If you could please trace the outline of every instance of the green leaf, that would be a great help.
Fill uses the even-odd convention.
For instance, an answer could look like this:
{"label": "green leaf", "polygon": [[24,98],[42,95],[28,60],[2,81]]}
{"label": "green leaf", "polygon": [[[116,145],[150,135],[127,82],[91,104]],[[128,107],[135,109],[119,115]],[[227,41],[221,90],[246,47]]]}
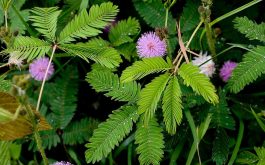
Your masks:
{"label": "green leaf", "polygon": [[259,159],[258,163],[256,164],[259,165],[264,165],[265,163],[265,148],[263,147],[254,147],[254,149]]}
{"label": "green leaf", "polygon": [[138,34],[140,30],[140,26],[138,20],[137,20],[134,18],[129,17],[127,20],[124,20],[120,21],[112,28],[111,29],[108,36],[109,36],[109,39],[113,46],[118,46],[125,43],[130,42],[134,41],[133,40],[132,36],[134,36]]}
{"label": "green leaf", "polygon": [[257,79],[261,74],[265,73],[265,47],[263,46],[258,46],[252,50],[244,55],[243,61],[239,63],[235,69],[233,70],[232,75],[228,82],[228,86],[231,92],[236,93],[237,93],[242,90],[245,86],[251,83]]}
{"label": "green leaf", "polygon": [[182,117],[182,110],[183,108],[181,98],[181,90],[178,81],[178,79],[174,76],[175,77],[171,77],[166,88],[164,92],[163,101],[163,107],[162,105],[164,120],[166,127],[167,132],[171,134],[175,134],[176,133],[177,123],[178,125],[181,123]]}
{"label": "green leaf", "polygon": [[12,82],[9,80],[4,80],[5,76],[1,75],[0,78],[0,91],[2,92],[6,92],[10,91],[10,90],[12,86]]}
{"label": "green leaf", "polygon": [[186,32],[190,30],[193,30],[198,24],[200,20],[200,16],[198,10],[198,6],[200,5],[199,1],[193,0],[188,0],[187,3],[186,3],[180,18],[180,23],[181,31],[182,33]]}
{"label": "green leaf", "polygon": [[200,95],[202,95],[206,101],[213,104],[217,104],[218,102],[218,97],[216,93],[215,94],[216,90],[213,84],[211,83],[209,78],[205,75],[201,73],[198,67],[191,64],[187,64],[183,63],[179,69],[178,72],[179,76],[183,78],[184,82],[185,85],[190,86],[191,86],[194,91]]}
{"label": "green leaf", "polygon": [[148,126],[144,126],[142,122],[139,123],[136,131],[135,138],[135,143],[139,145],[137,146],[136,150],[137,154],[141,154],[139,156],[139,160],[141,165],[147,165],[151,164],[156,165],[160,164],[160,162],[163,156],[164,152],[163,153],[164,143],[162,129],[159,125],[154,117],[153,118],[149,120]]}
{"label": "green leaf", "polygon": [[113,49],[115,48],[110,47],[108,42],[100,38],[95,38],[86,43],[68,44],[63,44],[58,47],[63,50],[69,54],[74,56],[78,56],[87,61],[90,59],[100,64],[109,68],[113,68],[119,66],[120,62],[122,61],[120,55],[117,50]]}
{"label": "green leaf", "polygon": [[235,121],[231,115],[231,113],[228,107],[226,100],[225,93],[220,90],[219,95],[219,99],[220,97],[219,103],[214,106],[211,107],[211,111],[213,114],[212,118],[212,122],[216,127],[220,127],[232,130],[236,129],[235,128]]}
{"label": "green leaf", "polygon": [[226,133],[224,129],[222,129],[218,128],[216,131],[216,135],[215,139],[213,143],[212,156],[212,160],[218,165],[222,165],[226,163],[228,157],[229,151],[229,138]]}
{"label": "green leaf", "polygon": [[144,113],[144,122],[146,125],[150,122],[149,121],[154,115],[157,108],[157,105],[164,90],[170,78],[170,74],[169,73],[165,73],[155,78],[141,90],[140,95],[140,97],[138,103],[139,107],[138,108],[138,113],[140,114]]}
{"label": "green leaf", "polygon": [[7,141],[0,141],[0,156],[1,164],[6,165],[11,165],[11,158],[9,148],[11,143]]}
{"label": "green leaf", "polygon": [[90,138],[89,143],[86,144],[87,149],[85,153],[85,155],[87,163],[91,163],[89,162],[95,163],[95,162],[100,160],[108,155],[115,146],[119,144],[123,139],[132,130],[133,124],[138,118],[137,112],[137,108],[134,106],[126,106],[112,112],[114,113],[110,115],[106,122],[101,123],[98,128],[94,131],[93,136]]}
{"label": "green leaf", "polygon": [[252,164],[256,163],[259,159],[256,155],[248,151],[244,151],[242,152],[237,156],[236,163],[241,164]]}
{"label": "green leaf", "polygon": [[13,2],[12,6],[9,10],[8,14],[8,18],[10,22],[10,28],[11,32],[15,32],[18,31],[20,35],[21,34],[25,34],[26,30],[27,31],[31,34],[32,28],[31,30],[27,23],[27,22],[29,18],[29,11],[28,9],[22,10],[21,9],[25,2],[25,0],[12,0]]}
{"label": "green leaf", "polygon": [[70,22],[69,22],[59,35],[59,43],[68,43],[72,41],[75,41],[76,38],[82,38],[86,39],[87,37],[91,37],[96,36],[101,32],[100,30],[104,28],[112,21],[113,21],[119,11],[116,5],[114,5],[110,2],[106,2],[108,3],[103,3],[99,6],[97,5],[93,5],[90,9],[88,14],[86,10],[81,11],[79,15],[78,15]]}
{"label": "green leaf", "polygon": [[156,57],[152,58],[143,58],[142,61],[136,61],[133,65],[126,68],[123,72],[120,79],[121,79],[122,82],[127,82],[135,80],[140,79],[150,74],[154,73],[163,72],[171,69],[171,64],[169,64],[161,57]]}
{"label": "green leaf", "polygon": [[[164,24],[166,16],[166,11],[163,4],[161,0],[153,0],[153,2],[151,3],[146,3],[142,0],[133,0],[133,3],[135,8],[143,19],[144,19],[145,22],[153,28],[164,27]],[[168,26],[169,34],[175,34],[176,32],[176,22],[170,12],[169,11],[168,20]]]}
{"label": "green leaf", "polygon": [[17,38],[16,36],[14,43],[12,47],[7,49],[7,52],[12,52],[16,51],[20,52],[16,54],[19,54],[18,58],[27,59],[27,61],[30,61],[36,58],[44,56],[51,48],[50,42],[49,44],[48,42],[38,39],[39,38],[30,37],[18,36]]}
{"label": "green leaf", "polygon": [[84,118],[79,121],[75,121],[70,123],[64,130],[62,137],[64,141],[64,144],[68,145],[72,145],[81,144],[88,140],[92,135],[94,129],[96,129],[99,123],[100,122],[96,120],[91,118]]}
{"label": "green leaf", "polygon": [[257,23],[250,20],[246,17],[238,17],[234,19],[235,27],[239,32],[243,34],[248,38],[251,40],[258,40],[264,42],[265,40],[265,33],[264,35],[265,29],[265,23],[257,24]]}
{"label": "green leaf", "polygon": [[265,125],[259,117],[251,107],[251,111],[257,121],[257,122],[262,130],[265,132]]}
{"label": "green leaf", "polygon": [[44,8],[36,7],[31,10],[31,12],[32,14],[29,19],[34,23],[31,25],[35,26],[37,31],[38,31],[53,42],[55,41],[55,32],[56,34],[58,16],[60,15],[61,11],[57,9],[59,8],[57,7]]}
{"label": "green leaf", "polygon": [[54,83],[47,84],[50,89],[46,92],[49,92],[49,98],[52,98],[49,102],[51,106],[51,112],[52,110],[51,117],[52,117],[54,122],[53,127],[62,129],[66,127],[69,124],[73,117],[76,110],[77,104],[78,82],[78,74],[77,69],[76,67],[68,66],[65,71],[61,72],[61,76],[57,78],[56,79]]}
{"label": "green leaf", "polygon": [[100,68],[101,69],[93,69],[89,74],[88,72],[86,81],[87,80],[93,88],[94,89],[98,92],[106,92],[105,95],[110,97],[114,100],[123,101],[136,101],[138,98],[140,92],[141,86],[134,81],[126,83],[121,83],[118,76],[110,71],[111,70],[104,70]]}

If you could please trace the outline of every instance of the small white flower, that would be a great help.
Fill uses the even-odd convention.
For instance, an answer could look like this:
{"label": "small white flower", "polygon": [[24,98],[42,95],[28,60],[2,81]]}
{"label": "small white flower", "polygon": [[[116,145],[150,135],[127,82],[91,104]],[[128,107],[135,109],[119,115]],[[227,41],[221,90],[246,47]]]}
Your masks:
{"label": "small white flower", "polygon": [[23,64],[23,59],[19,57],[19,52],[17,51],[13,51],[15,52],[11,52],[9,56],[8,63],[10,65],[16,65],[20,70],[22,65],[23,65],[22,62]]}
{"label": "small white flower", "polygon": [[195,56],[193,61],[192,59],[192,64],[196,66],[200,66],[199,67],[201,71],[199,72],[202,73],[209,77],[212,77],[213,73],[214,75],[215,69],[215,63],[213,61],[211,56],[209,55],[206,54],[208,53],[202,54],[202,52],[200,52],[200,56],[196,57]]}

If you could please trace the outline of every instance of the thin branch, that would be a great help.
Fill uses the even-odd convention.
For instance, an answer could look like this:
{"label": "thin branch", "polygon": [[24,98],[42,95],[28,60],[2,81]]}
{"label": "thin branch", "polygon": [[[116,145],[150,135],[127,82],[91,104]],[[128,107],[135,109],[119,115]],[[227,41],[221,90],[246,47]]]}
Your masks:
{"label": "thin branch", "polygon": [[45,84],[48,73],[48,71],[50,67],[54,54],[57,47],[56,43],[53,47],[51,56],[46,70],[43,81],[42,82],[40,91],[37,103],[36,111],[38,112],[40,107],[40,104],[41,100],[44,87],[44,83]]}

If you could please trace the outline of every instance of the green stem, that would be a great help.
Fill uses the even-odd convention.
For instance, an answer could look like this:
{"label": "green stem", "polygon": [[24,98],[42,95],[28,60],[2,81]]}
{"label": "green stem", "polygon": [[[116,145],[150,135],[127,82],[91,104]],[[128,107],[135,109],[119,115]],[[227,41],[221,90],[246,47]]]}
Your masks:
{"label": "green stem", "polygon": [[263,0],[254,0],[240,7],[225,14],[217,18],[210,23],[210,26],[212,26],[217,23],[237,13],[254,5],[262,1]]}
{"label": "green stem", "polygon": [[4,11],[5,23],[6,33],[8,30],[7,18],[8,16],[7,11],[8,10]]}
{"label": "green stem", "polygon": [[211,116],[212,116],[209,112],[208,114],[204,121],[202,122],[198,128],[196,128],[194,121],[191,114],[189,110],[184,110],[185,115],[188,121],[189,125],[191,129],[194,140],[194,141],[190,150],[187,161],[186,160],[186,165],[190,165],[192,162],[194,156],[197,150],[199,160],[199,164],[201,164],[200,154],[199,153],[199,145],[200,141],[204,136],[209,127],[211,120]]}
{"label": "green stem", "polygon": [[111,152],[108,157],[109,163],[109,165],[113,165],[113,161],[112,152]]}
{"label": "green stem", "polygon": [[132,165],[132,143],[130,143],[128,147],[127,160],[127,165]]}
{"label": "green stem", "polygon": [[44,165],[48,165],[48,160],[46,155],[45,152],[44,148],[42,146],[42,141],[38,131],[37,120],[36,122],[35,116],[31,108],[27,102],[26,99],[23,99],[23,105],[24,105],[28,115],[33,127],[33,132],[34,138],[36,142],[38,149],[42,157],[44,164]]}
{"label": "green stem", "polygon": [[165,21],[165,28],[167,28],[168,24],[168,18],[169,8],[166,8],[166,12]]}
{"label": "green stem", "polygon": [[184,146],[186,139],[184,139],[184,141],[178,144],[174,151],[173,152],[170,159],[170,164],[168,165],[175,165],[178,158]]}
{"label": "green stem", "polygon": [[190,165],[191,164],[195,153],[197,148],[197,144],[199,143],[199,140],[197,135],[195,123],[191,114],[189,110],[190,109],[185,109],[184,112],[189,124],[193,137],[194,141],[190,150],[187,161],[186,160],[186,165]]}
{"label": "green stem", "polygon": [[193,32],[187,44],[186,43],[186,48],[188,48],[192,40],[199,29],[203,22],[204,21],[200,21],[200,22],[197,26],[195,30]]}
{"label": "green stem", "polygon": [[228,163],[228,165],[232,165],[234,162],[237,156],[243,137],[244,131],[244,124],[242,119],[239,119],[239,130],[237,138],[236,144],[231,157]]}
{"label": "green stem", "polygon": [[38,112],[40,107],[40,104],[41,100],[44,87],[44,83],[45,84],[48,73],[52,60],[55,53],[55,51],[57,47],[56,43],[53,47],[51,56],[46,70],[45,73],[44,77],[42,82],[40,91],[37,103],[36,111]]}
{"label": "green stem", "polygon": [[115,158],[124,150],[129,146],[127,145],[130,145],[134,140],[135,136],[135,132],[133,133],[127,138],[122,142],[124,143],[121,143],[114,153],[113,156]]}
{"label": "green stem", "polygon": [[[254,5],[262,1],[263,0],[254,0],[238,8],[236,8],[236,9],[229,12],[217,18],[211,22],[209,24],[211,28],[214,24],[215,24],[235,14]],[[204,30],[206,29],[204,29],[201,34],[200,39],[201,42],[202,40],[202,39],[206,31]]]}
{"label": "green stem", "polygon": [[204,21],[205,26],[207,41],[210,51],[214,61],[216,61],[216,55],[215,40],[213,38],[212,31],[211,27],[207,20]]}

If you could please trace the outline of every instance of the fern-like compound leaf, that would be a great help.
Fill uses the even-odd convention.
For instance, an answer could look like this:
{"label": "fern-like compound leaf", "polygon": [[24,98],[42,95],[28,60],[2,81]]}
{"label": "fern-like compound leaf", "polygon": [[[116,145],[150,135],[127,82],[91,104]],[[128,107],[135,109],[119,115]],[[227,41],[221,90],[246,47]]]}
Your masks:
{"label": "fern-like compound leaf", "polygon": [[157,122],[154,116],[149,122],[147,126],[144,126],[142,122],[139,122],[135,136],[135,143],[139,145],[136,149],[137,153],[141,155],[139,155],[139,160],[141,165],[150,165],[148,164],[156,165],[160,164],[160,162],[163,156],[164,152],[163,153],[164,143],[162,129]]}
{"label": "fern-like compound leaf", "polygon": [[228,157],[229,151],[229,145],[226,144],[229,144],[229,138],[224,129],[218,128],[216,131],[216,135],[215,139],[213,143],[212,155],[212,159],[217,165],[221,165],[225,164]]}
{"label": "fern-like compound leaf", "polygon": [[264,165],[265,163],[265,147],[254,147],[254,149],[258,157],[259,161],[258,161],[257,165]]}
{"label": "fern-like compound leaf", "polygon": [[201,73],[199,73],[200,71],[198,67],[191,64],[187,64],[183,63],[179,69],[178,72],[179,76],[183,78],[184,82],[185,85],[190,86],[191,86],[194,91],[200,95],[202,95],[206,101],[213,104],[217,104],[218,102],[218,97],[216,93],[216,90],[213,84],[211,83],[209,78],[205,75]]}
{"label": "fern-like compound leaf", "polygon": [[261,74],[265,73],[265,47],[263,46],[258,46],[251,51],[245,54],[242,63],[241,61],[233,71],[232,75],[228,82],[228,86],[230,90],[231,91],[235,93],[239,92],[240,91],[247,85],[256,80]]}
{"label": "fern-like compound leaf", "polygon": [[237,30],[251,40],[258,40],[264,42],[265,42],[265,23],[257,24],[257,23],[250,20],[246,17],[237,17],[234,21],[235,25],[234,25]]}
{"label": "fern-like compound leaf", "polygon": [[236,129],[235,128],[235,121],[231,115],[231,113],[228,107],[225,96],[224,91],[223,93],[220,89],[219,96],[219,103],[214,106],[212,106],[211,110],[213,114],[212,117],[212,122],[214,126],[220,128],[224,128],[232,130]]}
{"label": "fern-like compound leaf", "polygon": [[88,72],[86,81],[87,80],[93,88],[94,89],[98,92],[106,92],[105,95],[110,97],[115,100],[120,101],[130,101],[132,102],[137,100],[139,96],[140,90],[140,85],[138,84],[134,81],[126,83],[121,83],[118,76],[110,71],[111,70],[94,69],[89,74]]}
{"label": "fern-like compound leaf", "polygon": [[121,76],[121,81],[123,82],[127,82],[135,80],[140,79],[150,74],[154,73],[163,72],[171,69],[171,64],[167,63],[162,57],[155,57],[153,58],[145,58],[141,60],[143,61],[136,61],[133,65],[126,68],[123,72]]}
{"label": "fern-like compound leaf", "polygon": [[110,115],[106,122],[101,123],[98,127],[94,132],[92,137],[90,138],[89,143],[86,144],[87,149],[85,153],[85,155],[87,163],[91,163],[89,162],[95,163],[95,162],[100,160],[108,155],[115,146],[119,144],[123,139],[132,130],[133,124],[138,119],[137,108],[138,107],[132,106],[126,106],[121,108],[112,112],[114,113]]}
{"label": "fern-like compound leaf", "polygon": [[112,28],[111,29],[108,36],[109,36],[109,39],[112,44],[112,45],[117,46],[128,42],[132,42],[133,40],[133,38],[132,37],[139,33],[140,29],[139,21],[134,18],[129,17],[127,20],[123,20],[118,22],[117,25],[116,25]]}
{"label": "fern-like compound leaf", "polygon": [[198,10],[197,10],[199,5],[199,1],[193,0],[188,0],[186,3],[181,16],[180,19],[181,32],[184,33],[190,30],[193,30],[198,24],[200,20],[200,16]]}
{"label": "fern-like compound leaf", "polygon": [[92,135],[94,129],[98,127],[99,121],[96,120],[91,118],[84,118],[79,121],[76,121],[71,123],[64,129],[62,137],[64,142],[64,144],[71,145],[81,144],[88,140]]}
{"label": "fern-like compound leaf", "polygon": [[120,62],[122,61],[119,52],[113,48],[109,46],[109,43],[100,38],[96,38],[98,39],[91,39],[89,42],[85,43],[69,44],[65,44],[59,45],[59,48],[63,50],[69,54],[73,56],[78,56],[87,61],[90,59],[100,64],[109,68],[113,68],[119,66]]}
{"label": "fern-like compound leaf", "polygon": [[113,21],[119,11],[116,5],[114,5],[110,2],[106,2],[108,3],[103,3],[99,6],[97,5],[93,5],[90,9],[88,14],[86,10],[81,11],[79,15],[78,15],[70,22],[69,22],[59,35],[59,43],[68,43],[72,41],[75,41],[76,38],[82,38],[86,39],[88,37],[98,36],[97,35],[102,32],[100,31],[104,28],[112,21]]}
{"label": "fern-like compound leaf", "polygon": [[[153,0],[153,2],[151,3],[147,3],[141,0],[133,0],[133,2],[134,6],[140,15],[144,19],[147,24],[154,28],[160,27],[164,27],[164,24],[166,15],[166,11],[161,0]],[[175,22],[176,22],[171,14],[172,13],[169,13],[168,18],[168,29],[170,34],[175,34],[176,32],[176,26]]]}
{"label": "fern-like compound leaf", "polygon": [[140,95],[140,97],[138,103],[139,107],[138,108],[138,113],[140,114],[144,113],[144,122],[146,126],[148,124],[150,119],[153,118],[154,115],[157,108],[157,105],[164,90],[170,78],[170,74],[169,73],[165,73],[155,78],[141,90]]}
{"label": "fern-like compound leaf", "polygon": [[16,36],[14,43],[12,47],[7,49],[7,52],[12,52],[16,51],[20,53],[16,53],[18,54],[18,58],[27,59],[27,61],[43,56],[51,49],[51,47],[50,43],[47,42],[39,39],[38,38],[30,37],[18,36],[17,38]]}
{"label": "fern-like compound leaf", "polygon": [[78,85],[77,81],[78,79],[78,75],[77,68],[70,66],[65,71],[61,73],[61,77],[57,78],[54,83],[49,84],[50,90],[49,88],[50,93],[49,97],[52,98],[49,102],[51,106],[51,109],[53,113],[51,114],[54,122],[53,127],[62,129],[66,127],[72,119],[76,110],[77,104],[77,99]]}
{"label": "fern-like compound leaf", "polygon": [[165,123],[167,132],[171,134],[175,134],[176,133],[177,123],[178,125],[181,123],[182,117],[182,111],[183,107],[182,106],[181,95],[181,91],[180,86],[176,77],[174,76],[175,77],[171,77],[166,88],[164,92],[163,101],[163,107],[162,105],[164,121]]}
{"label": "fern-like compound leaf", "polygon": [[6,165],[10,165],[11,163],[11,159],[10,150],[9,152],[10,145],[11,143],[7,141],[0,141],[0,156],[1,164]]}
{"label": "fern-like compound leaf", "polygon": [[53,42],[55,41],[55,32],[56,34],[58,16],[59,16],[61,12],[62,11],[58,10],[58,7],[42,8],[36,7],[31,10],[31,11],[33,15],[30,16],[30,20],[34,23],[31,25],[35,26],[37,31],[38,31],[46,37]]}

